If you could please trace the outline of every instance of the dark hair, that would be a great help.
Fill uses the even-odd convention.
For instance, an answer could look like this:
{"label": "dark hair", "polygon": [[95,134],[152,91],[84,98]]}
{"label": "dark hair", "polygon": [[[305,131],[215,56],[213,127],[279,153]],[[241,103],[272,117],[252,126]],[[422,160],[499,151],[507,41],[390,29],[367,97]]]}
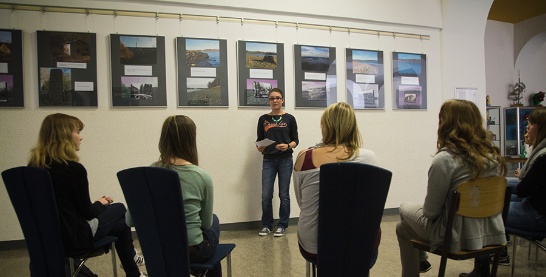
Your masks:
{"label": "dark hair", "polygon": [[528,118],[529,123],[533,125],[537,125],[537,129],[536,136],[534,139],[533,144],[533,149],[542,141],[546,138],[546,107],[538,107],[531,111]]}
{"label": "dark hair", "polygon": [[273,88],[269,91],[268,96],[273,92],[277,92],[280,93],[282,98],[284,98],[284,94],[281,89],[277,88]]}
{"label": "dark hair", "polygon": [[484,121],[480,112],[476,105],[470,101],[457,99],[453,99],[445,102],[442,106],[439,115],[439,120],[437,144],[437,151],[440,152],[442,148],[446,148],[451,152],[460,157],[469,165],[473,178],[478,178],[486,167],[486,161],[489,160],[501,167],[500,175],[505,175],[506,171],[506,164],[504,159],[500,153],[500,149],[494,145],[488,138],[488,134],[484,127]]}
{"label": "dark hair", "polygon": [[198,156],[196,144],[196,126],[192,119],[183,115],[176,115],[174,116],[169,116],[164,122],[158,147],[160,152],[160,157],[158,162],[163,165],[168,167],[172,164],[175,158],[181,158],[195,165],[198,165]]}

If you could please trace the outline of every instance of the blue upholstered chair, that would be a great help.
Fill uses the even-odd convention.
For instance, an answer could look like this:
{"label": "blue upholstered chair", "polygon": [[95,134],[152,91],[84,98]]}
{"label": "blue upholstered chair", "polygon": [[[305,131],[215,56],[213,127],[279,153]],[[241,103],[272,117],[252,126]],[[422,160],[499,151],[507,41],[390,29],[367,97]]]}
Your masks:
{"label": "blue upholstered chair", "polygon": [[374,256],[375,245],[392,176],[391,172],[382,168],[365,164],[348,162],[323,164],[320,168],[320,184],[317,261],[307,261],[307,276],[309,276],[310,267],[313,263],[313,277],[317,271],[322,276],[369,276],[369,266]]}
{"label": "blue upholstered chair", "polygon": [[235,248],[235,244],[219,244],[213,257],[204,263],[190,263],[188,248],[187,232],[184,208],[179,178],[176,172],[164,168],[152,167],[137,167],[120,171],[117,175],[132,217],[143,253],[146,259],[146,266],[148,274],[153,277],[190,276],[190,269],[204,270],[203,274],[212,269],[227,256],[227,273],[231,277],[231,251]]}
{"label": "blue upholstered chair", "polygon": [[[65,258],[69,259],[71,276],[76,276],[85,262],[88,258],[112,251],[113,276],[117,276],[115,251],[111,244],[118,239],[114,237],[106,237],[94,243],[94,249],[65,253],[63,243],[59,217],[50,176],[48,172],[44,169],[23,166],[9,169],[1,173],[8,193],[20,223],[25,239],[30,259],[30,268],[32,277],[54,277],[65,276]],[[74,269],[74,259],[79,259],[78,267]]]}
{"label": "blue upholstered chair", "polygon": [[[522,238],[529,241],[529,252],[531,249],[531,245],[534,244],[537,248],[535,255],[535,261],[539,260],[538,259],[538,251],[539,247],[542,251],[546,252],[546,248],[544,244],[542,244],[542,240],[546,237],[546,230],[539,232],[532,232],[521,230],[514,228],[506,226],[505,229],[508,234],[515,236],[513,243],[512,241],[513,247],[512,261],[511,268],[511,276],[514,277],[515,275],[516,252],[516,248],[518,244],[518,238]],[[530,258],[530,251],[529,256]]]}

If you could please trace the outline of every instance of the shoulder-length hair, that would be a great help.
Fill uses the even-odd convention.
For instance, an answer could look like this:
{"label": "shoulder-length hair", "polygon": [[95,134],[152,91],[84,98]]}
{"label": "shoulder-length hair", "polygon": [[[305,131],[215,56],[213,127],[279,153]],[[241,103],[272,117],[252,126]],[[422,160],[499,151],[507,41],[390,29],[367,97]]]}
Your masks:
{"label": "shoulder-length hair", "polygon": [[537,125],[537,132],[536,137],[533,142],[533,149],[535,149],[537,145],[545,139],[546,139],[546,107],[537,107],[529,114],[528,121],[530,124]]}
{"label": "shoulder-length hair", "polygon": [[192,119],[183,115],[177,115],[173,116],[169,116],[164,122],[158,147],[160,152],[159,163],[168,167],[173,164],[174,160],[177,158],[181,158],[195,165],[198,165],[198,156],[196,142],[196,126]]}
{"label": "shoulder-length hair", "polygon": [[344,145],[347,149],[348,153],[348,157],[340,157],[341,160],[346,160],[352,158],[361,146],[362,145],[362,141],[358,127],[354,111],[350,105],[344,102],[340,102],[330,105],[323,113],[321,119],[322,142],[326,145],[336,145],[334,146]]}
{"label": "shoulder-length hair", "polygon": [[437,144],[437,151],[440,152],[442,148],[447,148],[449,151],[462,158],[463,162],[468,163],[473,179],[478,178],[487,167],[488,161],[500,166],[500,174],[505,175],[507,170],[505,160],[501,155],[498,147],[494,146],[488,137],[487,132],[484,127],[484,121],[480,112],[475,104],[466,100],[453,99],[445,102],[440,109]]}
{"label": "shoulder-length hair", "polygon": [[83,130],[84,126],[83,122],[76,117],[60,113],[48,115],[43,121],[39,133],[37,145],[31,151],[29,162],[29,166],[44,168],[49,168],[49,164],[52,162],[61,162],[66,164],[69,161],[79,162],[79,158],[77,154],[77,143],[74,141],[72,133],[75,131],[79,131]]}

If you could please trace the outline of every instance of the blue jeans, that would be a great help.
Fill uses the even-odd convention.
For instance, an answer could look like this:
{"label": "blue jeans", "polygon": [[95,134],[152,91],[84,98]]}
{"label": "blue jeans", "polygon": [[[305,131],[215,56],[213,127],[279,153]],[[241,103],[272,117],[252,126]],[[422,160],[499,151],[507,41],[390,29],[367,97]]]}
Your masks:
{"label": "blue jeans", "polygon": [[546,216],[541,214],[533,208],[527,198],[520,198],[521,201],[513,201],[516,199],[512,198],[512,202],[510,202],[510,205],[506,223],[504,224],[507,226],[527,231],[542,231],[546,229]]}
{"label": "blue jeans", "polygon": [[279,187],[280,206],[279,211],[279,221],[277,225],[279,227],[287,228],[290,214],[290,194],[289,196],[290,181],[293,168],[293,161],[291,156],[290,158],[274,159],[263,159],[262,174],[262,225],[272,230],[273,222],[273,212],[272,203],[274,188],[274,184],[277,173],[279,177],[278,181]]}

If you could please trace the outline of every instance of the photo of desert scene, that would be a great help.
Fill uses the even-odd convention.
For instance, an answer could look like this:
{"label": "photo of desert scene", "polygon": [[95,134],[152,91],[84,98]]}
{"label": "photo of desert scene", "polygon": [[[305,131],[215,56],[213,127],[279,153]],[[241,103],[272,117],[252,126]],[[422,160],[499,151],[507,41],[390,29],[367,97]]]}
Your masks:
{"label": "photo of desert scene", "polygon": [[329,49],[323,47],[301,46],[301,62],[302,70],[307,71],[319,71],[323,72],[328,71],[329,67]]}
{"label": "photo of desert scene", "polygon": [[12,37],[11,32],[5,31],[0,31],[0,61],[5,62],[11,60],[12,56],[12,51],[11,46],[12,48]]}
{"label": "photo of desert scene", "polygon": [[416,106],[420,106],[421,104],[421,86],[400,85],[399,88],[399,103],[402,105]]}
{"label": "photo of desert scene", "polygon": [[72,101],[71,73],[72,73],[70,68],[45,68],[41,67],[40,70],[40,85],[39,89],[40,97],[40,105],[71,105]]}
{"label": "photo of desert scene", "polygon": [[397,53],[397,59],[393,58],[395,65],[395,73],[398,76],[417,76],[421,75],[421,55],[415,54]]}
{"label": "photo of desert scene", "polygon": [[378,60],[378,52],[374,51],[352,50],[352,61],[353,73],[358,74],[367,74],[376,75],[379,73]]}
{"label": "photo of desert scene", "polygon": [[277,44],[262,43],[246,42],[246,67],[254,69],[277,69]]}
{"label": "photo of desert scene", "polygon": [[247,105],[268,105],[268,97],[269,91],[273,88],[277,87],[277,80],[259,79],[247,79],[247,83],[245,92],[247,92],[245,96]]}
{"label": "photo of desert scene", "polygon": [[122,99],[129,99],[135,101],[150,101],[154,99],[154,95],[157,91],[158,83],[158,77],[141,77],[125,76],[121,76],[121,95]]}
{"label": "photo of desert scene", "polygon": [[120,63],[128,65],[152,65],[157,63],[157,41],[156,37],[128,36],[120,36]]}
{"label": "photo of desert scene", "polygon": [[0,75],[0,102],[8,102],[9,100],[14,98],[13,93],[13,76],[11,75]]}
{"label": "photo of desert scene", "polygon": [[220,48],[218,40],[192,39],[185,39],[186,45],[186,65],[192,67],[216,67],[220,66]]}
{"label": "photo of desert scene", "polygon": [[57,32],[47,32],[44,34],[49,35],[50,47],[50,56],[52,62],[62,62],[85,63],[89,62],[91,58],[90,46],[92,34],[88,33]]}
{"label": "photo of desert scene", "polygon": [[220,78],[187,78],[187,106],[221,106],[221,95]]}
{"label": "photo of desert scene", "polygon": [[324,82],[302,81],[302,98],[311,101],[323,101],[327,100],[326,86],[326,82],[325,82]]}

